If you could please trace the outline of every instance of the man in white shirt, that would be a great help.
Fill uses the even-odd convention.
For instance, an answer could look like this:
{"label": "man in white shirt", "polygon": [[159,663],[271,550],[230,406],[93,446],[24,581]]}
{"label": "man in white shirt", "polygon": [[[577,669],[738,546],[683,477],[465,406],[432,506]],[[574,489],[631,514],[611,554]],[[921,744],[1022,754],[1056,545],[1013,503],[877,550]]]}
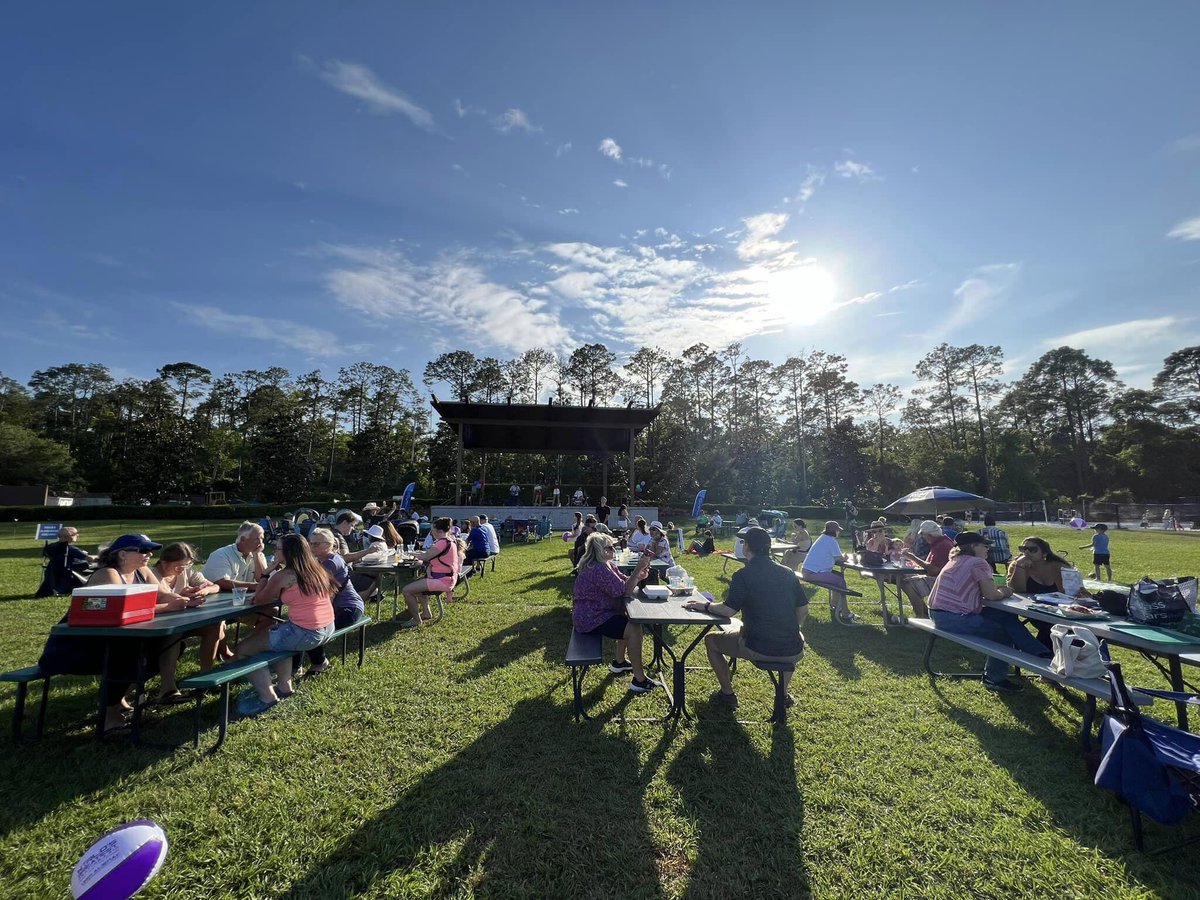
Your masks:
{"label": "man in white shirt", "polygon": [[723,524],[723,520],[718,510],[715,510],[710,521],[710,526],[716,533],[716,530],[721,528]]}
{"label": "man in white shirt", "polygon": [[833,612],[843,624],[851,624],[862,620],[851,612],[848,607],[846,594],[847,586],[844,576],[833,570],[836,564],[846,561],[836,538],[842,529],[839,523],[831,520],[825,523],[823,533],[814,541],[802,563],[801,575],[806,581],[831,588],[831,595],[833,599]]}
{"label": "man in white shirt", "polygon": [[264,553],[264,530],[259,524],[247,521],[240,525],[236,542],[220,548],[212,553],[203,567],[203,574],[206,579],[219,585],[222,591],[229,591],[238,586],[252,591],[257,587],[261,578],[266,576],[269,570]]}
{"label": "man in white shirt", "polygon": [[486,533],[488,541],[488,551],[489,555],[497,555],[500,551],[498,536],[493,525],[488,520],[486,514],[479,514],[480,528]]}

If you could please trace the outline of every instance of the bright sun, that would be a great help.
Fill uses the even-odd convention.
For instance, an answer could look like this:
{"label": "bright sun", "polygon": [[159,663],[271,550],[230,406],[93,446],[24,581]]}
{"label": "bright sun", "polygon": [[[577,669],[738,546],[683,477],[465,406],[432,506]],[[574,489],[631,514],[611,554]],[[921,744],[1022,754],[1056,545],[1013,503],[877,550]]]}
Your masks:
{"label": "bright sun", "polygon": [[819,320],[832,310],[837,287],[831,275],[821,267],[813,265],[801,265],[784,268],[768,275],[768,294],[777,315],[790,324],[811,325]]}

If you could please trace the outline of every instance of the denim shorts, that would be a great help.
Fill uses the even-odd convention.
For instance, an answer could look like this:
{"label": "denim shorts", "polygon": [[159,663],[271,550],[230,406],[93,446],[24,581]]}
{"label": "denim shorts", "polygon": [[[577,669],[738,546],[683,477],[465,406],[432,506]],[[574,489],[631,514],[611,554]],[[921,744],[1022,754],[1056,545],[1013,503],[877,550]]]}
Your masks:
{"label": "denim shorts", "polygon": [[333,623],[319,629],[305,629],[289,621],[272,627],[269,632],[268,643],[270,651],[303,651],[312,649],[327,642],[333,634],[335,627]]}

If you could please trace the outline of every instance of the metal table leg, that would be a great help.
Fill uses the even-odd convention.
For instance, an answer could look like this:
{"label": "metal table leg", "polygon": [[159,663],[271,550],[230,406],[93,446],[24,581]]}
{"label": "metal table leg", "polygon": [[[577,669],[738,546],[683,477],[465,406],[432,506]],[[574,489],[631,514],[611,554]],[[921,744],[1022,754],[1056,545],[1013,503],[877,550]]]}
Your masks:
{"label": "metal table leg", "polygon": [[95,734],[97,740],[102,739],[104,734],[107,709],[106,699],[110,676],[110,658],[111,638],[105,638],[102,670],[100,679],[99,702]]}
{"label": "metal table leg", "polygon": [[[1169,666],[1173,691],[1183,693],[1185,689],[1180,658],[1178,654],[1172,654],[1169,658]],[[1176,701],[1177,720],[1180,728],[1188,730],[1188,720],[1187,703]]]}

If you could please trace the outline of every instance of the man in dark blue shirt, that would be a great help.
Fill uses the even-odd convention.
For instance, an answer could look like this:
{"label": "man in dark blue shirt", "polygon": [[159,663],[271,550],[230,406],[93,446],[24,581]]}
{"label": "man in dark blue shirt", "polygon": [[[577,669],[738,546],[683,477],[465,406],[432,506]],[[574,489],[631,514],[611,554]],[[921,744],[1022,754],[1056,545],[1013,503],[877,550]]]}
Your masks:
{"label": "man in dark blue shirt", "polygon": [[58,541],[47,546],[42,553],[48,561],[43,580],[34,597],[70,594],[74,588],[82,586],[91,570],[94,559],[74,544],[78,541],[79,532],[74,526],[63,526],[58,533]]}
{"label": "man in dark blue shirt", "polygon": [[[796,663],[802,658],[804,643],[800,628],[807,615],[808,600],[794,571],[773,562],[770,557],[771,537],[769,532],[759,527],[750,527],[744,537],[745,566],[733,575],[724,601],[720,603],[704,600],[688,601],[687,606],[727,617],[742,612],[741,622],[735,619],[720,632],[710,632],[705,638],[706,652],[721,689],[711,696],[714,701],[734,709],[738,705],[726,656],[751,660]],[[783,687],[785,692],[793,672],[782,672]]]}

